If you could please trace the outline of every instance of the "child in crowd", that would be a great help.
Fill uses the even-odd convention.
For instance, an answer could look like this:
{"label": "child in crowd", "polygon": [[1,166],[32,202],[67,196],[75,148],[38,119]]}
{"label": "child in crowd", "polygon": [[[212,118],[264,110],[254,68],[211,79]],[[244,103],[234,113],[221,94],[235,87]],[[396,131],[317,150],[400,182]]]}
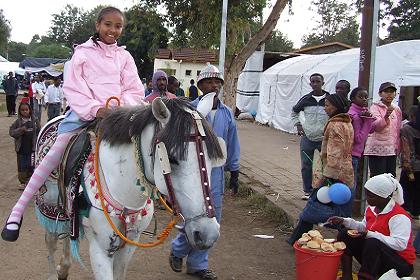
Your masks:
{"label": "child in crowd", "polygon": [[21,100],[21,103],[26,103],[30,104],[30,100],[28,92],[24,92],[24,96]]}
{"label": "child in crowd", "polygon": [[372,115],[376,119],[373,123],[373,132],[369,134],[366,143],[364,152],[369,158],[370,177],[385,173],[390,173],[396,176],[396,158],[399,151],[400,134],[402,115],[400,108],[392,103],[396,95],[396,88],[394,84],[390,82],[380,84],[379,93],[381,100],[372,104],[370,108]]}
{"label": "child in crowd", "polygon": [[35,147],[37,135],[40,129],[40,125],[38,121],[34,116],[31,107],[29,103],[21,102],[18,108],[18,118],[10,127],[9,131],[9,135],[15,139],[15,150],[17,154],[18,178],[21,185],[19,189],[23,191],[32,174],[34,168],[32,158]]}
{"label": "child in crowd", "polygon": [[340,95],[347,103],[348,104],[350,104],[348,97],[351,87],[350,83],[346,80],[339,80],[336,84],[335,88],[336,94]]}
{"label": "child in crowd", "polygon": [[419,219],[420,211],[420,130],[417,126],[416,121],[416,114],[420,114],[420,111],[417,106],[413,106],[410,111],[411,121],[404,125],[400,132],[401,146],[401,153],[402,169],[400,177],[400,184],[402,185],[404,192],[404,209],[411,213],[413,219]]}
{"label": "child in crowd", "polygon": [[357,177],[358,163],[360,158],[363,153],[366,141],[369,134],[372,128],[373,122],[375,119],[369,111],[368,108],[368,93],[366,89],[361,87],[357,87],[351,91],[350,97],[351,105],[348,113],[352,120],[352,124],[354,132],[354,137],[352,153],[352,163],[354,171],[354,179],[355,185],[357,182]]}
{"label": "child in crowd", "polygon": [[116,40],[120,37],[124,24],[124,15],[119,9],[112,7],[106,7],[99,12],[96,24],[96,33],[86,42],[76,47],[68,68],[69,72],[65,74],[65,79],[63,90],[71,110],[67,112],[65,118],[60,124],[56,141],[34,172],[25,189],[8,218],[1,235],[5,241],[14,241],[18,238],[24,212],[29,202],[46,180],[50,174],[58,165],[70,138],[80,127],[96,118],[104,118],[111,110],[104,107],[109,97],[114,96],[118,97],[123,105],[136,105],[141,104],[144,97],[144,88],[138,76],[137,69],[133,58],[124,48],[117,46]]}
{"label": "child in crowd", "polygon": [[[292,109],[291,117],[294,125],[297,129],[298,135],[302,136],[300,142],[301,170],[304,194],[301,199],[307,200],[312,192],[312,164],[314,152],[316,150],[320,151],[322,142],[324,128],[329,116],[324,112],[325,98],[330,94],[322,89],[324,82],[324,78],[320,73],[315,73],[310,76],[310,84],[312,91],[302,97]],[[304,122],[301,122],[299,116],[301,112],[303,112],[304,118]]]}
{"label": "child in crowd", "polygon": [[[413,273],[413,264],[416,258],[415,251],[412,242],[412,229],[410,216],[400,205],[404,203],[401,185],[398,182],[391,174],[382,174],[370,178],[365,185],[366,196],[369,207],[365,210],[365,214],[363,220],[359,222],[349,218],[335,217],[331,217],[328,222],[335,225],[343,225],[346,229],[341,231],[338,235],[337,240],[342,241],[347,245],[341,260],[343,275],[340,280],[352,280],[352,260],[354,256],[361,266],[358,275],[358,279],[363,280],[372,280],[377,279],[383,274],[392,269],[396,269],[399,278],[409,276]],[[356,231],[354,233],[346,230],[348,229]]]}
{"label": "child in crowd", "polygon": [[354,177],[352,165],[352,158],[351,154],[354,135],[350,117],[347,113],[346,101],[339,94],[334,94],[326,97],[325,104],[325,111],[329,118],[324,130],[324,137],[320,154],[320,163],[314,172],[312,185],[314,189],[301,215],[298,223],[288,241],[291,245],[305,233],[313,228],[313,224],[324,222],[331,216],[351,216],[351,201],[343,205],[338,205],[332,202],[325,204],[317,200],[317,192],[322,186],[339,182],[344,184],[353,189],[353,179]]}

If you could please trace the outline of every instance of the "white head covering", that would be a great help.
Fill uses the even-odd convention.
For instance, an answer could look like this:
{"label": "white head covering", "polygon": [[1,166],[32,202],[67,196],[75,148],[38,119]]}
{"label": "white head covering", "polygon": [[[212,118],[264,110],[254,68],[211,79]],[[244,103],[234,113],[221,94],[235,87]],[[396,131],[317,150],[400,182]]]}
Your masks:
{"label": "white head covering", "polygon": [[375,176],[371,178],[365,183],[364,188],[377,195],[381,197],[386,198],[392,196],[396,203],[400,205],[404,204],[403,195],[403,191],[401,186],[399,182],[394,178],[392,174],[386,173],[387,174],[382,174]]}

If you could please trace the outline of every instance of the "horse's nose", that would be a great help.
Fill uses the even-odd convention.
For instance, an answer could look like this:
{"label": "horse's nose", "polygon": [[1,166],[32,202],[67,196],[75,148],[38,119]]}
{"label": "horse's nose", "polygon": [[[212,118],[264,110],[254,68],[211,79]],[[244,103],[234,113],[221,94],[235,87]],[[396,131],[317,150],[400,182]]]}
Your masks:
{"label": "horse's nose", "polygon": [[199,244],[203,242],[203,240],[199,231],[194,231],[193,236],[194,236],[194,240],[196,244]]}
{"label": "horse's nose", "polygon": [[202,235],[203,234],[198,231],[194,231],[193,234],[194,241],[196,245],[196,246],[199,250],[203,250],[208,249],[212,246],[207,245]]}

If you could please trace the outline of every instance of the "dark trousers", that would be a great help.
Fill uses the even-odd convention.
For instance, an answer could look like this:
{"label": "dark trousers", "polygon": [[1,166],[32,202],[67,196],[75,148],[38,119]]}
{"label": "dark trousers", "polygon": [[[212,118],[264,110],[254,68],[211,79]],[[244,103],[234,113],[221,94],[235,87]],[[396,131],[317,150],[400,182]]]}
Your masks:
{"label": "dark trousers", "polygon": [[47,112],[48,116],[48,120],[50,120],[60,115],[61,111],[60,113],[61,107],[61,103],[53,103],[55,104],[49,103],[48,106]]}
{"label": "dark trousers", "polygon": [[395,155],[393,156],[368,156],[369,162],[370,177],[386,173],[391,173],[395,178],[396,174],[396,157]]}
{"label": "dark trousers", "polygon": [[414,172],[415,181],[409,181],[408,173],[404,170],[402,170],[400,178],[400,183],[403,189],[404,203],[403,208],[408,211],[414,216],[420,216],[420,172]]}
{"label": "dark trousers", "polygon": [[301,172],[303,183],[303,191],[306,193],[310,193],[312,190],[312,168],[313,164],[312,163],[315,150],[321,151],[322,141],[313,141],[309,140],[306,136],[302,136],[300,141],[301,163]]}
{"label": "dark trousers", "polygon": [[376,279],[391,269],[396,269],[399,277],[405,277],[410,276],[413,272],[413,265],[410,264],[404,259],[394,250],[375,238],[367,238],[363,237],[357,238],[350,237],[347,233],[347,230],[343,230],[338,234],[337,240],[342,241],[346,244],[346,248],[344,254],[355,257],[357,261],[361,264],[359,274],[372,277],[372,279]]}
{"label": "dark trousers", "polygon": [[16,96],[14,95],[6,95],[6,102],[7,110],[9,115],[12,115],[16,113]]}

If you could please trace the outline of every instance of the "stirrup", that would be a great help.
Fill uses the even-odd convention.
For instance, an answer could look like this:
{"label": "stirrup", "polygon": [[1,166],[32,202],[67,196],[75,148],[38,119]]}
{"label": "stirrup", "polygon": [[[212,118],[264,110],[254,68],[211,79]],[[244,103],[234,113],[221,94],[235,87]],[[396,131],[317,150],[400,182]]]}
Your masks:
{"label": "stirrup", "polygon": [[[4,227],[1,234],[2,239],[6,241],[13,242],[17,240],[19,236],[19,234],[23,219],[23,215],[19,223],[17,222],[8,222]],[[18,229],[14,230],[7,229],[7,226],[13,224],[14,224],[18,225]]]}

